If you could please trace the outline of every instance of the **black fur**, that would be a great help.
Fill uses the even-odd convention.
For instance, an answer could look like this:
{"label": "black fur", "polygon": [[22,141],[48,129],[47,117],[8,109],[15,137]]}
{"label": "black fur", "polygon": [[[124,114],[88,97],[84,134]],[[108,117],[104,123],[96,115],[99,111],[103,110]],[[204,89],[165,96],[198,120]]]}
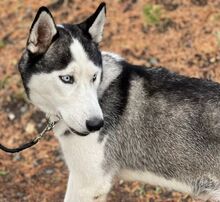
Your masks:
{"label": "black fur", "polygon": [[[104,117],[105,126],[102,131],[101,135],[105,134],[105,131],[115,127],[119,122],[121,117],[123,116],[123,113],[126,108],[129,95],[130,81],[131,77],[131,73],[127,67],[124,67],[120,75],[113,81],[105,92],[101,100],[100,99],[100,104],[103,111]],[[117,97],[113,97],[111,93],[117,94]],[[110,96],[111,98],[111,102],[109,102],[109,101]],[[110,107],[111,111],[107,111]],[[106,104],[107,101],[109,105],[104,105]],[[105,108],[108,107],[107,109]]]}
{"label": "black fur", "polygon": [[83,22],[77,25],[79,26],[79,27],[82,31],[84,36],[87,36],[88,39],[92,40],[92,38],[88,31],[91,26],[94,22],[100,12],[104,7],[105,11],[106,14],[106,4],[103,2],[102,2],[97,9],[94,14],[89,17],[88,19]]}

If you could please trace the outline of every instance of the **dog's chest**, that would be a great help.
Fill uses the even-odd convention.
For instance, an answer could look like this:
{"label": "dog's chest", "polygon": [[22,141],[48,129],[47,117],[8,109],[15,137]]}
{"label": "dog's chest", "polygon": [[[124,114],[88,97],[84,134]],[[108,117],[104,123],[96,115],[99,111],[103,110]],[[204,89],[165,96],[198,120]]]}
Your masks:
{"label": "dog's chest", "polygon": [[[54,129],[55,134],[59,141],[64,155],[65,160],[70,171],[74,169],[74,171],[79,172],[89,170],[93,168],[93,166],[96,167],[96,172],[98,172],[102,173],[102,169],[101,167],[104,157],[104,140],[101,144],[98,140],[99,133],[97,132],[91,134],[87,136],[79,136],[75,134],[72,134],[64,135],[64,133],[67,129],[64,123],[60,122],[59,122]],[[100,167],[100,170],[97,170],[97,167]]]}

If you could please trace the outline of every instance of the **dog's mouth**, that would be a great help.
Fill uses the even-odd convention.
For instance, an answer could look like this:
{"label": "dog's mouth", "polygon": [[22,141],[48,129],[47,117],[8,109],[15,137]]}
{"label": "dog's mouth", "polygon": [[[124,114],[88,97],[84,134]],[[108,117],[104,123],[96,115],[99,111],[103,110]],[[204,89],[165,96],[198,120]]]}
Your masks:
{"label": "dog's mouth", "polygon": [[80,136],[86,136],[90,133],[88,132],[79,132],[74,129],[70,127],[68,127],[68,130],[72,133],[76,134]]}
{"label": "dog's mouth", "polygon": [[81,136],[85,136],[89,135],[90,132],[80,132],[71,127],[69,127],[67,123],[65,123],[64,119],[62,117],[61,113],[59,113],[55,116],[59,119],[57,120],[63,120],[66,126],[67,126],[67,130],[71,133],[77,134],[77,135]]}

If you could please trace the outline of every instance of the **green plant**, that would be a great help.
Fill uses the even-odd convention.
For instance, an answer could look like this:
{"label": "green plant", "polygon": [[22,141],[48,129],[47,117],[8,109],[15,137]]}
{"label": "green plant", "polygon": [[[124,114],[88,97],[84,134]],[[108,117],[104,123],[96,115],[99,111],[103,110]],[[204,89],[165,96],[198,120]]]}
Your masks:
{"label": "green plant", "polygon": [[9,78],[9,76],[5,76],[1,81],[0,79],[0,89],[6,88],[4,87],[7,85]]}
{"label": "green plant", "polygon": [[220,47],[220,31],[218,31],[215,33],[218,46]]}
{"label": "green plant", "polygon": [[149,25],[156,25],[160,23],[161,17],[161,6],[152,4],[146,4],[144,7],[143,11],[145,20],[147,21],[145,22]]}
{"label": "green plant", "polygon": [[0,176],[5,176],[9,173],[6,171],[1,171],[0,169]]}
{"label": "green plant", "polygon": [[26,101],[27,99],[26,100],[26,95],[23,89],[19,89],[13,94],[13,98],[15,98],[17,100],[22,101]]}
{"label": "green plant", "polygon": [[220,13],[216,13],[212,15],[211,14],[210,20],[211,18],[211,21],[215,22],[219,22],[220,20]]}
{"label": "green plant", "polygon": [[6,46],[6,42],[5,41],[0,39],[0,48],[4,48]]}

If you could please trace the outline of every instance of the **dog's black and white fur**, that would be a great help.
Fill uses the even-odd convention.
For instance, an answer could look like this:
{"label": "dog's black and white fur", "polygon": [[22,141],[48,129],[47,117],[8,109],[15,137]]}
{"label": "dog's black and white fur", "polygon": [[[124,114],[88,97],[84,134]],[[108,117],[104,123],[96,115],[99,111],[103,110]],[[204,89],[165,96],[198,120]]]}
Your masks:
{"label": "dog's black and white fur", "polygon": [[55,127],[54,131],[61,145],[70,174],[65,198],[65,202],[84,202],[105,201],[116,175],[127,180],[138,180],[152,184],[166,187],[188,193],[194,196],[205,200],[210,199],[220,202],[220,85],[210,81],[181,76],[162,68],[145,68],[130,64],[120,57],[112,53],[100,52],[97,44],[101,41],[105,18],[105,6],[103,2],[93,15],[83,22],[75,25],[64,24],[56,25],[50,12],[44,7],[40,8],[32,25],[26,48],[19,63],[19,69],[27,95],[34,105],[38,107],[53,119],[58,116],[62,118]]}

